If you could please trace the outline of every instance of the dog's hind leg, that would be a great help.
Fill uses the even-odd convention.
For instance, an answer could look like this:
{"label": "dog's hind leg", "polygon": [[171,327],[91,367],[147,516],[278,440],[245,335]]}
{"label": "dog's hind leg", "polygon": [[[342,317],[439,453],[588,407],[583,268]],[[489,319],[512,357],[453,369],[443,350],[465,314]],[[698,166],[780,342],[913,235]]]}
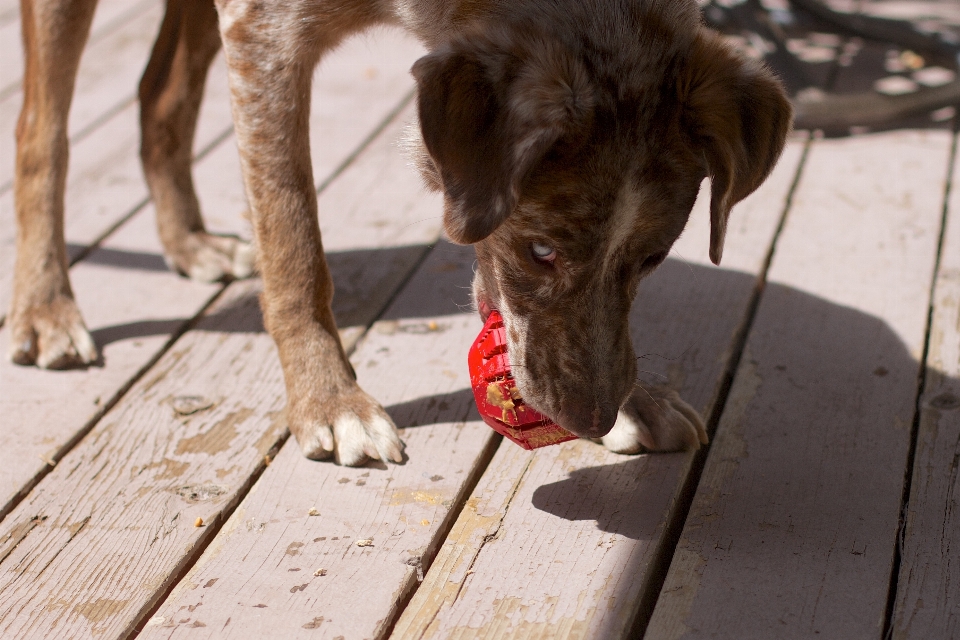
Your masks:
{"label": "dog's hind leg", "polygon": [[402,461],[401,444],[392,421],[380,405],[356,385],[354,372],[343,350],[331,308],[333,282],[323,252],[311,162],[308,131],[312,72],[321,53],[374,18],[363,13],[377,10],[374,2],[326,3],[336,11],[323,14],[324,3],[254,2],[218,0],[221,30],[230,78],[233,111],[246,189],[257,239],[258,265],[263,278],[262,304],[266,326],[277,345],[287,390],[287,424],[309,458],[336,457],[341,464],[356,465],[369,458]]}
{"label": "dog's hind leg", "polygon": [[254,252],[251,246],[235,237],[210,234],[205,229],[191,174],[192,145],[205,82],[209,67],[220,47],[216,10],[212,0],[168,0],[166,11],[151,57],[140,83],[141,123],[142,136],[141,159],[156,210],[158,229],[167,261],[171,268],[195,280],[210,281],[233,277],[244,278],[252,272]]}
{"label": "dog's hind leg", "polygon": [[68,261],[64,237],[64,197],[68,160],[68,117],[78,65],[89,31],[97,0],[24,0],[21,4],[21,19],[25,53],[24,100],[16,131],[17,144],[14,197],[17,222],[16,253],[12,301],[8,319],[11,359],[18,364],[34,364],[43,368],[63,368],[92,363],[97,357],[96,346],[85,326],[75,301],[68,277]]}

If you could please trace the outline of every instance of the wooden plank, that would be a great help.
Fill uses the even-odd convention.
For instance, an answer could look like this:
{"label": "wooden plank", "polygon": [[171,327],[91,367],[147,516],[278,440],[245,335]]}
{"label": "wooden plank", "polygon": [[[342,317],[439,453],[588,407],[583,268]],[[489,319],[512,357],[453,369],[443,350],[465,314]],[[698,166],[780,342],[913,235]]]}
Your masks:
{"label": "wooden plank", "polygon": [[[403,614],[392,638],[623,637],[631,632],[639,598],[652,577],[652,568],[694,454],[686,453],[629,457],[615,454],[591,442],[577,441],[528,453],[506,442],[492,460],[422,585]],[[724,256],[731,269],[707,267],[709,189],[705,189],[673,256],[641,287],[630,323],[638,353],[651,355],[642,360],[646,379],[670,384],[706,416],[714,403],[769,246],[798,167],[804,142],[792,141],[770,181],[734,211]]]}
{"label": "wooden plank", "polygon": [[[417,583],[417,564],[427,567],[464,494],[498,436],[477,419],[464,356],[481,323],[474,313],[465,312],[474,257],[472,248],[439,244],[387,313],[387,318],[373,326],[353,357],[361,385],[384,403],[402,430],[406,459],[403,465],[371,465],[355,470],[306,460],[290,440],[200,559],[148,622],[140,637],[290,638],[315,636],[360,638],[380,637]],[[372,540],[372,546],[357,546],[359,540]]]}
{"label": "wooden plank", "polygon": [[[247,490],[248,481],[262,469],[264,454],[284,437],[282,377],[271,340],[261,329],[258,307],[258,281],[233,283],[198,327],[181,338],[131,390],[10,514],[0,526],[0,618],[0,635],[124,635],[137,625],[207,541],[213,529],[193,526],[197,517],[216,525]],[[405,158],[396,153],[395,141],[406,122],[397,120],[340,178],[350,184],[354,173],[364,177],[402,172],[406,179],[380,180],[381,185],[395,185],[393,192],[337,191],[338,180],[323,195],[320,208],[351,212],[358,233],[378,226],[386,209],[396,213],[379,237],[382,254],[370,251],[368,240],[333,230],[344,218],[324,222],[325,242],[332,252],[350,252],[358,248],[365,261],[346,261],[364,272],[340,274],[340,281],[365,283],[372,292],[367,321],[379,310],[384,292],[396,287],[397,273],[412,270],[420,256],[407,250],[418,245],[421,252],[438,237],[440,223],[414,224],[440,207],[435,197],[423,193]],[[213,405],[194,414],[179,416],[174,408],[183,395],[207,398]],[[406,255],[407,264],[398,264],[397,255]]]}
{"label": "wooden plank", "polygon": [[0,25],[4,25],[19,18],[19,2],[16,0],[0,0]]}
{"label": "wooden plank", "polygon": [[[163,14],[163,2],[154,2],[144,8],[131,19],[121,24],[102,38],[90,42],[84,51],[78,71],[74,97],[70,112],[68,130],[72,136],[90,127],[107,112],[111,112],[134,100],[139,79],[148,57]],[[22,103],[22,92],[18,89],[0,101],[0,122],[5,127],[1,134],[10,141]],[[12,157],[4,153],[4,159],[0,166],[0,186],[4,191],[11,188],[13,174]],[[21,62],[15,68],[22,68]]]}
{"label": "wooden plank", "polygon": [[772,265],[769,279],[695,497],[647,632],[652,638],[711,637],[718,633],[737,638],[801,637],[876,638],[882,632],[914,406],[951,137],[944,131],[900,131],[877,135],[816,142],[812,148]]}
{"label": "wooden plank", "polygon": [[[0,70],[0,101],[6,99],[21,88],[23,72],[23,53],[19,4],[14,0],[14,6],[7,8],[0,6],[0,59],[5,60]],[[96,43],[151,6],[164,6],[159,0],[142,0],[133,4],[127,0],[103,0],[98,2],[87,43]]]}
{"label": "wooden plank", "polygon": [[960,600],[960,565],[956,552],[960,542],[960,490],[957,471],[960,458],[960,188],[960,164],[955,163],[940,265],[935,290],[924,393],[922,397],[918,437],[906,520],[892,637],[902,640],[912,639],[960,637],[960,617],[957,612],[957,604]]}
{"label": "wooden plank", "polygon": [[[0,515],[5,514],[24,489],[71,445],[77,433],[96,420],[137,374],[192,317],[222,288],[218,285],[195,283],[174,274],[166,268],[154,230],[151,209],[143,212],[104,246],[72,270],[72,283],[88,325],[103,354],[103,364],[84,370],[53,372],[13,365],[5,356],[0,361],[0,385],[4,390],[0,404],[5,436],[3,449],[0,453]],[[0,329],[0,353],[7,354],[9,332]]]}
{"label": "wooden plank", "polygon": [[[328,180],[414,86],[407,69],[423,50],[415,40],[398,32],[388,30],[375,40],[353,39],[326,59],[313,87],[314,106],[311,117],[314,173],[320,184]],[[130,212],[145,204],[148,195],[139,164],[139,107],[132,103],[100,129],[74,145],[67,189],[66,238],[77,249],[88,246]],[[195,183],[207,223],[212,230],[252,235],[245,226],[237,227],[236,215],[246,209],[235,146],[223,137],[231,128],[229,97],[225,64],[220,56],[212,66],[198,123],[196,150],[218,155],[195,166]],[[14,256],[15,229],[12,191],[0,196],[0,314],[8,309]]]}
{"label": "wooden plank", "polygon": [[[0,400],[2,423],[21,426],[11,437],[17,441],[0,454],[3,470],[0,485],[0,516],[44,470],[44,459],[57,459],[73,442],[76,434],[99,416],[103,408],[93,404],[98,397],[103,404],[118,394],[166,341],[151,342],[151,348],[134,350],[129,358],[105,353],[105,367],[73,372],[45,372],[13,366],[6,362],[0,366],[0,379],[6,392]],[[419,181],[405,168],[406,160],[395,148],[396,130],[385,138],[371,160],[371,173],[340,176],[347,183],[356,185],[356,193],[381,193],[380,199],[371,199],[354,221],[372,232],[359,246],[336,228],[337,216],[324,220],[324,241],[339,283],[335,309],[343,327],[367,324],[386,303],[439,224],[437,218],[423,226],[419,220],[410,220],[411,230],[400,234],[391,226],[390,214],[405,201],[390,201],[390,193],[420,192]],[[316,84],[319,92],[358,74],[352,65],[360,60],[364,70],[377,63],[389,47],[396,46],[397,55],[378,68],[375,79],[357,83],[353,109],[340,97],[343,108],[324,122],[321,130],[338,129],[317,153],[319,167],[329,176],[399,102],[412,83],[400,58],[411,62],[417,51],[406,41],[385,38],[381,49],[358,41],[344,48]],[[140,307],[140,291],[151,291],[122,265],[105,287],[96,268],[86,283],[86,266],[81,263],[73,268],[74,289],[95,339],[103,328],[127,322],[152,323],[156,317],[190,319],[203,307],[215,288],[200,300],[183,295],[182,304],[169,305],[163,295],[157,296],[156,304]],[[82,156],[74,163],[76,172],[93,174],[89,182],[76,181],[78,214],[76,226],[68,225],[68,242],[81,245],[124,213],[112,203],[129,201],[141,186],[138,164],[131,158],[124,164],[123,157],[137,148],[135,139],[116,141],[119,148],[104,152],[105,158]],[[221,144],[195,166],[197,187],[210,229],[250,236],[238,213],[245,207],[236,148],[231,144]],[[150,254],[152,269],[165,270],[153,229],[152,207],[135,215],[135,245],[107,243],[107,256],[121,256],[130,252]],[[0,309],[7,308],[13,257],[12,211],[8,195],[0,199],[0,206],[9,217],[0,241],[0,273]],[[353,295],[366,280],[357,280],[356,273],[369,273],[368,259],[388,244],[396,268],[386,267],[377,272],[374,294]],[[47,404],[43,414],[34,413],[29,404],[48,397],[53,386],[71,401],[63,405]],[[334,185],[330,208],[347,207],[353,212],[361,206],[348,196],[349,189]],[[119,179],[128,169],[134,172],[127,182]],[[167,335],[179,325],[165,324]],[[6,340],[6,330],[0,330],[0,340]],[[103,260],[96,253],[90,261]],[[169,273],[168,283],[178,279]],[[337,246],[351,250],[338,252]],[[375,189],[382,181],[384,190]]]}

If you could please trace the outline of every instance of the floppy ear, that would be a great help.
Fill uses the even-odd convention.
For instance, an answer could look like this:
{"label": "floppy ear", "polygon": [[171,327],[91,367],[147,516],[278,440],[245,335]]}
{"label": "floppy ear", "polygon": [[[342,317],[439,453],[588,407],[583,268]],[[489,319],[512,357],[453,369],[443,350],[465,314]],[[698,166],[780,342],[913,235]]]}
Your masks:
{"label": "floppy ear", "polygon": [[728,216],[731,208],[755,190],[766,178],[779,158],[792,124],[792,109],[780,82],[761,63],[741,57],[711,32],[702,30],[693,47],[678,90],[686,121],[686,127],[695,144],[703,154],[711,181],[711,221],[710,258],[715,265],[720,263]]}
{"label": "floppy ear", "polygon": [[593,110],[593,95],[584,70],[575,58],[548,46],[521,61],[516,56],[499,51],[490,42],[453,44],[419,59],[411,69],[418,85],[419,120],[424,143],[440,179],[445,196],[444,227],[452,241],[463,244],[474,243],[488,236],[507,218],[516,206],[522,184],[553,144],[566,133],[588,126]]}

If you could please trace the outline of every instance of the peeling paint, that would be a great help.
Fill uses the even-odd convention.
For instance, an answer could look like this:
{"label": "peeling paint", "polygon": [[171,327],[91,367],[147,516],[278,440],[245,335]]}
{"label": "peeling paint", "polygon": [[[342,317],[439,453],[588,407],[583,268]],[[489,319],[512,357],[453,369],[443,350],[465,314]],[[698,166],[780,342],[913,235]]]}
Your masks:
{"label": "peeling paint", "polygon": [[187,470],[190,466],[190,463],[173,460],[165,457],[158,461],[152,462],[140,468],[135,475],[155,469],[161,470],[153,476],[154,480],[161,480],[181,477]]}
{"label": "peeling paint", "polygon": [[205,453],[211,455],[215,455],[229,449],[232,442],[239,434],[237,427],[254,413],[253,409],[241,408],[228,414],[205,432],[189,438],[185,438],[179,441],[175,450],[175,455],[181,455],[187,453]]}
{"label": "peeling paint", "polygon": [[287,423],[284,411],[280,410],[268,412],[265,416],[270,421],[270,425],[266,430],[254,444],[255,448],[261,456],[265,456],[270,451],[285,432],[287,428]]}
{"label": "peeling paint", "polygon": [[91,622],[96,623],[101,622],[123,611],[129,602],[129,600],[121,600],[100,598],[95,601],[77,604],[73,607],[73,611],[82,615]]}
{"label": "peeling paint", "polygon": [[418,503],[433,505],[441,505],[447,498],[445,493],[438,491],[429,491],[417,490],[406,488],[402,488],[393,491],[390,499],[389,506],[400,506],[405,504]]}

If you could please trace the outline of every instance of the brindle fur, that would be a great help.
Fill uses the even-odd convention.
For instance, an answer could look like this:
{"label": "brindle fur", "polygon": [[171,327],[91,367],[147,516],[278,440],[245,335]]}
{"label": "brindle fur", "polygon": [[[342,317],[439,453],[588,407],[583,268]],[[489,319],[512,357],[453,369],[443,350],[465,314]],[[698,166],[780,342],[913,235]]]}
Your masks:
{"label": "brindle fur", "polygon": [[[712,178],[710,256],[719,263],[729,209],[761,184],[777,160],[790,126],[791,110],[778,82],[759,64],[743,59],[702,26],[695,0],[322,0],[279,2],[217,0],[219,27],[230,76],[234,121],[264,283],[263,308],[266,326],[276,341],[287,385],[289,426],[307,456],[357,465],[368,457],[401,461],[402,446],[384,409],[359,388],[340,344],[330,305],[333,289],[321,244],[307,134],[311,75],[319,59],[348,36],[376,24],[400,24],[421,39],[431,52],[414,65],[423,143],[418,160],[428,184],[444,193],[444,226],[452,241],[475,244],[479,263],[473,291],[481,314],[495,307],[504,315],[517,384],[526,401],[578,435],[600,438],[614,451],[667,450],[697,446],[707,438],[699,415],[667,388],[639,389],[626,319],[638,285],[663,259],[684,227],[703,177]],[[94,0],[24,0],[24,31],[27,53],[25,103],[18,130],[17,207],[19,227],[16,287],[10,319],[15,361],[56,367],[92,361],[96,354],[69,291],[62,237],[62,198],[66,143],[65,124],[75,66],[88,29]],[[189,173],[189,150],[205,71],[216,49],[214,19],[202,3],[172,0],[142,86],[145,170],[153,193],[166,255],[181,272],[203,279],[244,274],[244,244],[204,233]],[[533,243],[555,248],[555,257],[545,261],[531,253]]]}

